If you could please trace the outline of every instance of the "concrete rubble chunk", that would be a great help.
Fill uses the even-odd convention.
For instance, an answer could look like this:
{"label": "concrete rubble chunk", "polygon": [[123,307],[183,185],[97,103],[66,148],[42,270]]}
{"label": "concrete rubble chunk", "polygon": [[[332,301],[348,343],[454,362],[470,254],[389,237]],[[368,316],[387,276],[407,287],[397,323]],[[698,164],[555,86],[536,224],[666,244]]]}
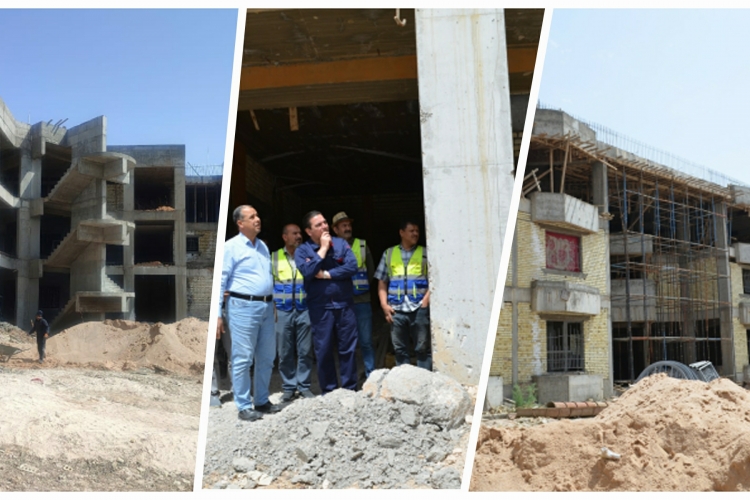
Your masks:
{"label": "concrete rubble chunk", "polygon": [[240,473],[252,471],[255,469],[256,465],[255,461],[249,459],[245,457],[235,457],[233,461],[233,466],[236,472],[242,472]]}
{"label": "concrete rubble chunk", "polygon": [[448,429],[457,427],[463,423],[466,415],[471,409],[471,399],[467,392],[459,383],[444,375],[408,365],[401,365],[391,370],[384,376],[376,396],[391,401],[400,401],[418,407],[424,423],[431,423]]}

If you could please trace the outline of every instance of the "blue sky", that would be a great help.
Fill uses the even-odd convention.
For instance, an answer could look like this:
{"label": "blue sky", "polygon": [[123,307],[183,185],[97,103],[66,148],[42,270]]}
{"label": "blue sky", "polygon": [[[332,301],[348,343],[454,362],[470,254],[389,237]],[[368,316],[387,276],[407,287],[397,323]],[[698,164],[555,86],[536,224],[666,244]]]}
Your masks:
{"label": "blue sky", "polygon": [[224,10],[0,10],[0,96],[18,121],[33,123],[68,118],[64,126],[73,126],[100,115],[107,116],[107,143],[113,145],[159,144],[186,144],[186,161],[194,165],[223,164],[236,28],[237,9]]}
{"label": "blue sky", "polygon": [[724,10],[589,10],[555,9],[553,16],[540,93],[542,103],[600,124],[625,135],[750,184],[750,137],[747,132],[747,119],[750,115],[750,29],[750,11]]}

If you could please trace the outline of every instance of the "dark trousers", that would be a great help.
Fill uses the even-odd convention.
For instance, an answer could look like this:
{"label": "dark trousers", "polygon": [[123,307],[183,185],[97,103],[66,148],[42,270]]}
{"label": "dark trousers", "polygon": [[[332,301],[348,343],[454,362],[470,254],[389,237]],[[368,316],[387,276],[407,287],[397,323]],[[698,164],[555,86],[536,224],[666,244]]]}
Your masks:
{"label": "dark trousers", "polygon": [[39,357],[39,361],[43,361],[45,357],[46,344],[46,340],[47,340],[44,335],[45,334],[37,334],[37,345]]}
{"label": "dark trousers", "polygon": [[323,394],[333,391],[339,387],[334,360],[334,347],[338,353],[341,381],[341,386],[346,389],[357,390],[357,380],[356,353],[358,334],[356,317],[351,306],[340,309],[310,309],[309,312],[313,338],[313,345],[317,362],[318,381]]}
{"label": "dark trousers", "polygon": [[407,313],[396,311],[392,317],[393,321],[391,331],[391,336],[395,352],[397,365],[410,364],[410,349],[412,344],[417,358],[417,366],[428,370],[432,369],[430,324],[429,307],[420,308],[415,311]]}

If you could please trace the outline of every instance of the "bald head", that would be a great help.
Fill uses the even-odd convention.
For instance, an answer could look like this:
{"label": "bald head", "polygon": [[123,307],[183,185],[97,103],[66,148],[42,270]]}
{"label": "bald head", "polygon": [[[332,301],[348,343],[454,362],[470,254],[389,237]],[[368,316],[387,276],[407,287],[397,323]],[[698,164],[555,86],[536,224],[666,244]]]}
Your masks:
{"label": "bald head", "polygon": [[301,230],[299,226],[295,224],[288,224],[284,226],[282,234],[282,238],[285,244],[285,248],[290,255],[293,255],[297,247],[302,243],[302,239]]}

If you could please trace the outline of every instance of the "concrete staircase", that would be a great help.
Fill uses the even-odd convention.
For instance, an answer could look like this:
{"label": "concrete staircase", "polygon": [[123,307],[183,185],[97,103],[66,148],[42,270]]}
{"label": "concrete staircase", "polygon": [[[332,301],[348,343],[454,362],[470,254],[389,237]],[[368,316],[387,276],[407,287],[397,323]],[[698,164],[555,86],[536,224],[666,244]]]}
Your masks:
{"label": "concrete staircase", "polygon": [[44,200],[44,205],[56,210],[70,211],[73,203],[78,196],[89,184],[94,179],[104,179],[108,181],[122,183],[128,182],[130,172],[135,166],[135,161],[132,157],[119,153],[110,153],[104,152],[78,158],[55,185]]}
{"label": "concrete staircase", "polygon": [[80,222],[55,248],[50,255],[44,262],[44,266],[69,268],[87,247],[92,244],[128,245],[128,228],[134,228],[134,223],[112,219],[95,219]]}

